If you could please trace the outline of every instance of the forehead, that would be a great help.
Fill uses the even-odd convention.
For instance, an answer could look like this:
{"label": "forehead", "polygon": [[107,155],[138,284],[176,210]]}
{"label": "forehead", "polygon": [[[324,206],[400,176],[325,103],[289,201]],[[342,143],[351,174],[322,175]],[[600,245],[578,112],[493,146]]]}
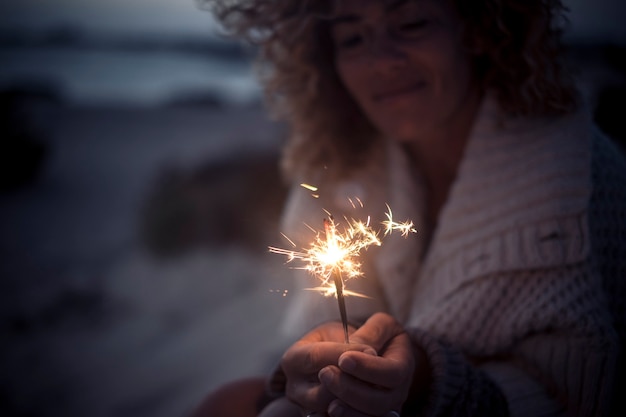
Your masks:
{"label": "forehead", "polygon": [[389,11],[400,7],[408,3],[422,3],[430,0],[333,0],[333,8],[336,13],[362,13],[370,11],[381,11],[379,12]]}
{"label": "forehead", "polygon": [[454,14],[451,0],[334,0],[332,3],[333,16],[341,18],[344,16],[361,16],[373,18],[380,17],[395,12],[402,13],[406,10],[436,10]]}

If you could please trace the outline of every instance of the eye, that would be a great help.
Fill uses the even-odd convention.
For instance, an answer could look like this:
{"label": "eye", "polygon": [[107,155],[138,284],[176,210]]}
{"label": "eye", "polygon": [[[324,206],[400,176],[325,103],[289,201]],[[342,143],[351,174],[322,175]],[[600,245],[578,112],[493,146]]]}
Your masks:
{"label": "eye", "polygon": [[332,40],[337,51],[353,51],[358,49],[365,44],[366,40],[364,32],[360,25],[354,24],[344,24],[334,27],[332,33]]}
{"label": "eye", "polygon": [[363,43],[363,37],[360,35],[350,35],[352,36],[347,36],[339,39],[335,41],[337,47],[341,49],[351,49],[355,48],[359,46]]}
{"label": "eye", "polygon": [[396,32],[401,35],[406,36],[413,36],[417,35],[426,28],[427,28],[430,23],[430,21],[426,19],[416,19],[413,20],[402,22],[396,25]]}

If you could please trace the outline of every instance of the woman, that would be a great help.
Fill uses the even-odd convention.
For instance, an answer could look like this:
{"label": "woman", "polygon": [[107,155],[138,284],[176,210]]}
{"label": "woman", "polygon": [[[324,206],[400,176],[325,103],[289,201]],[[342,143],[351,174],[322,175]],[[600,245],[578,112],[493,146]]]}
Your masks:
{"label": "woman", "polygon": [[[626,165],[614,146],[593,127],[586,109],[559,63],[559,37],[563,8],[559,0],[329,0],[325,1],[251,0],[235,2],[209,2],[228,28],[259,43],[267,93],[271,107],[290,122],[292,134],[284,155],[284,169],[295,185],[305,181],[320,187],[320,199],[313,199],[303,188],[293,187],[282,218],[285,233],[303,244],[312,239],[307,225],[320,221],[323,208],[340,217],[379,218],[387,202],[398,217],[416,220],[419,235],[407,240],[390,238],[378,251],[367,252],[365,277],[349,283],[371,298],[348,298],[352,324],[350,345],[344,344],[341,325],[335,322],[335,302],[304,291],[295,295],[285,328],[295,334],[313,328],[287,350],[268,385],[270,396],[263,396],[262,379],[230,384],[209,397],[195,415],[218,415],[220,407],[235,416],[235,401],[243,415],[411,416],[416,415],[536,416],[543,415],[608,415],[617,405],[613,390],[622,373],[626,262]],[[356,198],[365,204],[357,209],[348,203]]]}

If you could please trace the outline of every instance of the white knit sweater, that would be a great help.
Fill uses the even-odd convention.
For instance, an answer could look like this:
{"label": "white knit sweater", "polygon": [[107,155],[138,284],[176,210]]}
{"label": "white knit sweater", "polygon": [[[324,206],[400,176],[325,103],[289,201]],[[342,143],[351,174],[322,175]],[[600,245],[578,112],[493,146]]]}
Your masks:
{"label": "white knit sweater", "polygon": [[[511,416],[605,415],[609,412],[617,366],[624,335],[624,317],[626,266],[626,165],[612,144],[594,129],[583,112],[556,120],[518,120],[497,124],[493,102],[486,100],[471,134],[459,170],[428,247],[424,249],[423,186],[400,146],[388,141],[385,152],[373,153],[370,161],[341,180],[328,180],[323,177],[305,179],[320,186],[320,198],[314,200],[306,190],[294,186],[284,213],[283,226],[287,235],[304,245],[312,239],[308,225],[320,224],[325,208],[336,216],[381,220],[388,202],[398,220],[413,219],[419,233],[406,239],[398,235],[386,237],[382,247],[369,251],[365,277],[348,282],[347,287],[369,295],[369,299],[351,297],[347,300],[349,316],[359,321],[377,311],[388,311],[406,326],[413,338],[429,355],[433,377],[428,400],[407,413],[431,415],[506,415],[507,409]],[[294,297],[284,328],[294,338],[320,322],[338,319],[336,301],[308,291],[299,291]],[[313,277],[297,277],[302,288],[314,286]],[[348,199],[356,197],[364,203],[364,208],[354,208]]]}

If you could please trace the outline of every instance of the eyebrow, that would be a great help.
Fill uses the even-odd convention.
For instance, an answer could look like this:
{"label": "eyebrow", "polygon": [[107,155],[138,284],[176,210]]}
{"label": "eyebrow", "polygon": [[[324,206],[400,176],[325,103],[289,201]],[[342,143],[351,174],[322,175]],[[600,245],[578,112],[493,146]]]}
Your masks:
{"label": "eyebrow", "polygon": [[394,0],[385,6],[385,12],[390,12],[399,8],[400,8],[410,1],[411,0]]}
{"label": "eyebrow", "polygon": [[[330,24],[333,26],[337,24],[357,22],[363,19],[361,16],[356,14],[344,14],[346,15],[341,15],[330,19]],[[385,5],[385,13],[391,12],[403,6],[411,0],[394,0]]]}
{"label": "eyebrow", "polygon": [[362,19],[359,15],[353,14],[347,14],[345,15],[341,15],[330,19],[329,22],[332,26],[339,24],[356,22],[362,20]]}

